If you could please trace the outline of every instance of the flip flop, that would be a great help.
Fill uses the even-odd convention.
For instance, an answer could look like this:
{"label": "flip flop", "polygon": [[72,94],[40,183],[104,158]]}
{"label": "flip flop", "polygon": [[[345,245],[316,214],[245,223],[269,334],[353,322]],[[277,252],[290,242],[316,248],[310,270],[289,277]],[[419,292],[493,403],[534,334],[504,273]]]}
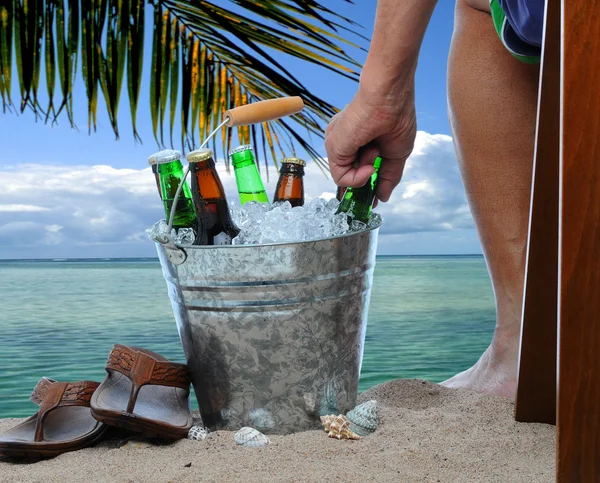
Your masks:
{"label": "flip flop", "polygon": [[186,365],[171,362],[158,354],[144,349],[116,344],[110,352],[106,368],[107,376],[93,395],[90,405],[93,417],[107,425],[119,427],[141,433],[148,437],[154,437],[170,439],[178,439],[186,437],[193,423],[189,402],[189,388],[190,382]]}
{"label": "flip flop", "polygon": [[90,398],[100,383],[91,381],[59,382],[43,377],[34,388],[30,400],[41,407],[38,412],[23,422],[0,435],[0,454],[12,457],[50,457],[91,446],[101,439],[107,427],[93,418],[90,411]]}

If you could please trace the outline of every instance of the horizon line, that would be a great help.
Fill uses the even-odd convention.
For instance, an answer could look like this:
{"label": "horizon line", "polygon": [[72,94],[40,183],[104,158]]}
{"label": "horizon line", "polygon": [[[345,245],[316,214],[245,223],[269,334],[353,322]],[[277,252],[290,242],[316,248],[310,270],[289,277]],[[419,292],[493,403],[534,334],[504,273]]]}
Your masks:
{"label": "horizon line", "polygon": [[[43,258],[0,258],[0,262],[21,261],[108,261],[131,260],[154,260],[158,261],[159,257],[74,257],[70,258],[64,257],[47,257]],[[394,254],[376,255],[376,257],[445,257],[483,257],[483,254],[479,253],[458,253],[454,254]]]}

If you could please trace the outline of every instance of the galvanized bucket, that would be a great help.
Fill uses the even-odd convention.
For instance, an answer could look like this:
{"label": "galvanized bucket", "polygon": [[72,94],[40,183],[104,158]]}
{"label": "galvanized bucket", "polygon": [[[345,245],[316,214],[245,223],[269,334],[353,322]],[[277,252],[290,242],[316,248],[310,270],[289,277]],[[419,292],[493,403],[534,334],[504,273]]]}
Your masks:
{"label": "galvanized bucket", "polygon": [[156,244],[180,336],[204,424],[210,428],[236,430],[244,426],[251,426],[265,433],[284,434],[320,427],[320,415],[344,413],[356,405],[379,225],[363,231],[315,241],[244,246],[206,246],[176,245],[171,242]]}

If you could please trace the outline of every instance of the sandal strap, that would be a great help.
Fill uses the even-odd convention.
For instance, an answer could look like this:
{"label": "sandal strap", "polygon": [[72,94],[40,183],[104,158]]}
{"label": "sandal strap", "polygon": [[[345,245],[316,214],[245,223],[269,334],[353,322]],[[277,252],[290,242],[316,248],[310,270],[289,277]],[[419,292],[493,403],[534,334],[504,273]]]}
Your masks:
{"label": "sandal strap", "polygon": [[[93,381],[76,381],[66,383],[64,391],[61,395],[59,400],[56,406],[89,406],[91,397],[94,392],[100,383]],[[30,400],[39,406],[46,401],[53,386],[57,384],[63,384],[49,378],[43,377],[34,388],[30,397]]]}
{"label": "sandal strap", "polygon": [[150,355],[127,346],[116,344],[110,352],[106,366],[106,369],[114,370],[123,374],[129,378],[135,383],[140,386],[148,384],[153,385],[170,386],[185,389],[189,389],[190,381],[187,366],[183,364],[176,363],[168,361],[159,361]]}
{"label": "sandal strap", "polygon": [[132,391],[128,403],[127,412],[132,413],[141,387],[145,385],[154,385],[174,387],[189,390],[190,382],[187,365],[166,361],[160,361],[149,354],[131,347],[115,344],[109,355],[106,367],[107,371],[116,371],[128,377],[132,382]]}
{"label": "sandal strap", "polygon": [[73,406],[78,406],[89,407],[91,396],[99,385],[99,383],[92,381],[60,382],[44,377],[38,383],[34,389],[31,396],[30,400],[40,406],[37,416],[34,441],[38,442],[43,440],[43,424],[47,414],[58,407]]}

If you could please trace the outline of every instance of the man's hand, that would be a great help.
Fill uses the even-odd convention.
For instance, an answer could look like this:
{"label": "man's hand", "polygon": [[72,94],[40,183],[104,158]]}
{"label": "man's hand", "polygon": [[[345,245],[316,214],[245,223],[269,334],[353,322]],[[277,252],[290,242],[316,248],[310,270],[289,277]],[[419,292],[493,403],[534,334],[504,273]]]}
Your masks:
{"label": "man's hand", "polygon": [[414,92],[411,86],[396,95],[387,92],[377,93],[364,88],[362,82],[358,92],[350,104],[332,118],[325,132],[325,145],[331,172],[335,182],[339,185],[356,187],[363,186],[374,171],[373,163],[376,156],[380,155],[382,160],[379,176],[377,197],[384,202],[389,200],[392,192],[400,181],[406,160],[413,150],[416,133],[416,122],[414,102]]}
{"label": "man's hand", "polygon": [[358,92],[349,105],[333,117],[325,132],[325,145],[333,178],[338,185],[356,187],[364,185],[373,171],[373,161],[378,154],[382,157],[377,196],[382,201],[388,201],[393,190],[400,181],[406,160],[413,150],[416,133],[416,122],[414,98],[414,79],[420,47],[437,0],[378,0],[374,30],[369,52],[362,71]]}

